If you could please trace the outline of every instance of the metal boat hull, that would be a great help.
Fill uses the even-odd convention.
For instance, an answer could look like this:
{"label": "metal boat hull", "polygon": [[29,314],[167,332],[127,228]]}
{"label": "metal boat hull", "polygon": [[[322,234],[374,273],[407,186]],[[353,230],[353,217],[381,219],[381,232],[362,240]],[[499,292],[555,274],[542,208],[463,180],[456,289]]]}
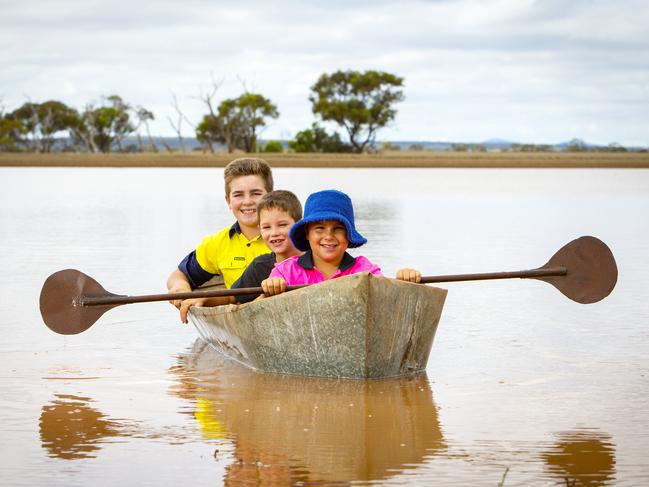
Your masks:
{"label": "metal boat hull", "polygon": [[256,370],[279,373],[323,377],[371,378],[395,377],[425,370],[446,295],[446,290],[423,285],[404,282],[363,273],[333,280],[242,305],[191,308],[189,318],[205,341],[222,353]]}

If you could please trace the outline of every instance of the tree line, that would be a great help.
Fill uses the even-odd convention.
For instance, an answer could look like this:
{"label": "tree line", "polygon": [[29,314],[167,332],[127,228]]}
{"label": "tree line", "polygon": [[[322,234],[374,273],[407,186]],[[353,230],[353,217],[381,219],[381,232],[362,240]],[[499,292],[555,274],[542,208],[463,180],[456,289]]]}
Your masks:
{"label": "tree line", "polygon": [[[158,144],[150,132],[149,122],[155,119],[155,115],[144,107],[130,104],[118,95],[103,96],[99,104],[90,103],[80,111],[56,99],[40,103],[29,101],[13,111],[6,111],[0,102],[0,151],[29,151],[47,153],[55,150],[84,151],[95,153],[108,153],[112,151],[144,150],[159,151]],[[289,143],[290,149],[296,152],[364,152],[374,149],[377,132],[396,118],[395,104],[403,100],[403,78],[390,73],[372,70],[364,71],[347,70],[321,75],[310,89],[309,100],[316,119],[311,126],[299,132]],[[259,148],[259,136],[270,120],[279,118],[279,110],[273,102],[261,94],[246,91],[238,97],[215,101],[220,84],[213,81],[211,92],[200,95],[207,112],[196,125],[185,116],[175,96],[172,101],[177,117],[168,119],[184,151],[183,122],[193,127],[196,137],[204,151],[214,152],[218,143],[230,151],[257,152],[261,150],[283,150],[279,141]],[[333,122],[339,126],[344,135],[337,132],[328,133],[319,122]],[[125,147],[125,140],[134,136],[138,146]],[[157,139],[168,151],[172,150],[163,140]]]}

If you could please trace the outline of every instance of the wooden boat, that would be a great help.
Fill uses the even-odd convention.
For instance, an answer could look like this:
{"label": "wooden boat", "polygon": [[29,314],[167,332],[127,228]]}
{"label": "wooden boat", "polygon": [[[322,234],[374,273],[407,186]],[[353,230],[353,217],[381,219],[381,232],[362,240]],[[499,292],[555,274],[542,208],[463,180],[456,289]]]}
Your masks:
{"label": "wooden boat", "polygon": [[396,377],[424,370],[428,359],[446,295],[446,290],[379,277],[364,273],[336,279],[247,304],[216,307],[192,307],[188,316],[203,339],[221,353],[249,367],[260,371],[323,377],[368,378]]}

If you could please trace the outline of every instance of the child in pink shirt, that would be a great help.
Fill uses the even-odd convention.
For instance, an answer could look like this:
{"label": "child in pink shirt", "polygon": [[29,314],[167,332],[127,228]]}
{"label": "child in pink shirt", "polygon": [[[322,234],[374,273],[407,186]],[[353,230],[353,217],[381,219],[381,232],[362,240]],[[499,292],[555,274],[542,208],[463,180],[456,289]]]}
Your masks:
{"label": "child in pink shirt", "polygon": [[[324,190],[310,195],[306,201],[304,217],[291,228],[289,235],[295,247],[300,250],[305,251],[304,255],[291,257],[276,265],[268,278],[261,283],[265,296],[271,296],[285,291],[287,285],[313,284],[360,272],[368,272],[382,277],[381,269],[363,256],[353,257],[345,251],[349,248],[356,248],[368,242],[355,228],[352,201],[345,193],[335,190]],[[419,283],[421,276],[418,271],[411,269],[402,269],[397,272],[397,279]]]}

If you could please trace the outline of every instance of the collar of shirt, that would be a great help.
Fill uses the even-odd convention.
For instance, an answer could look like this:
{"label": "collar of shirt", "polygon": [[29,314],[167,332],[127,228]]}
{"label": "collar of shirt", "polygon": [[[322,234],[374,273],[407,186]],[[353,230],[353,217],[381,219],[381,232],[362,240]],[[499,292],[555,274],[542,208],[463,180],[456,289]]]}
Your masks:
{"label": "collar of shirt", "polygon": [[236,221],[230,228],[229,233],[229,237],[231,238],[236,234],[238,233],[239,234],[241,233],[241,229],[238,221]]}
{"label": "collar of shirt", "polygon": [[[312,251],[310,250],[298,257],[297,261],[298,265],[305,269],[313,269],[315,266],[313,260]],[[354,265],[357,260],[345,251],[343,258],[339,267],[339,271],[342,272],[346,271]]]}
{"label": "collar of shirt", "polygon": [[[238,221],[237,221],[230,227],[229,232],[229,237],[231,238],[235,235],[237,234],[242,235],[247,239],[242,233],[241,228]],[[251,242],[261,239],[261,235],[260,234],[252,239],[248,241]]]}

